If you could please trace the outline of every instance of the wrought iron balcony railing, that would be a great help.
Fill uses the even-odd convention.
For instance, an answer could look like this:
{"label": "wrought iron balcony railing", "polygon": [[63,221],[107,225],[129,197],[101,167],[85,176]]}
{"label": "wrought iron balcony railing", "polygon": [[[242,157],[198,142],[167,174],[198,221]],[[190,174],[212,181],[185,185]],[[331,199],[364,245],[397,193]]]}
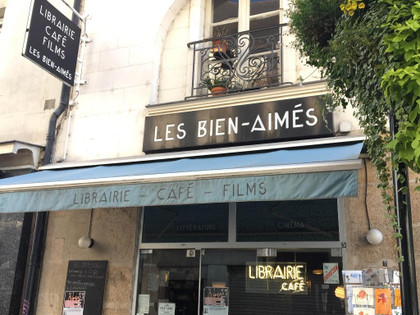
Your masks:
{"label": "wrought iron balcony railing", "polygon": [[283,79],[283,30],[288,24],[283,24],[278,26],[250,31],[242,32],[235,34],[207,39],[188,43],[188,47],[192,47],[194,52],[191,96],[186,98],[200,97],[212,95],[218,95],[268,87],[284,84]]}

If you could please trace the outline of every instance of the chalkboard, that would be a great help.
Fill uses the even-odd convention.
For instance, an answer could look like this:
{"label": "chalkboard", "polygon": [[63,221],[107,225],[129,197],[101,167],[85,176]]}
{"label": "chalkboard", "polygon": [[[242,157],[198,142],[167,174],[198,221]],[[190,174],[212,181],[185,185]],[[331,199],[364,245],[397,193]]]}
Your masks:
{"label": "chalkboard", "polygon": [[102,304],[106,275],[107,265],[107,261],[69,261],[68,266],[63,306],[63,314],[80,314],[98,315],[102,314]]}

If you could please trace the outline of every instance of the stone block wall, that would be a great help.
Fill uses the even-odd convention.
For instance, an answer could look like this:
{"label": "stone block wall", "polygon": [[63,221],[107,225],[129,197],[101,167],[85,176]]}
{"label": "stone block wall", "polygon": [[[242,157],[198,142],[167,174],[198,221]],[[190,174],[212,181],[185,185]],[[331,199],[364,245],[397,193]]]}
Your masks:
{"label": "stone block wall", "polygon": [[50,212],[49,219],[47,237],[37,305],[37,314],[50,315],[61,314],[64,294],[68,263],[69,260],[108,260],[108,266],[105,283],[102,315],[130,314],[135,269],[137,221],[139,210],[135,208],[121,208],[117,209],[98,209],[93,211],[91,235],[95,242],[94,246],[89,249],[78,248],[78,239],[88,234],[90,210]]}

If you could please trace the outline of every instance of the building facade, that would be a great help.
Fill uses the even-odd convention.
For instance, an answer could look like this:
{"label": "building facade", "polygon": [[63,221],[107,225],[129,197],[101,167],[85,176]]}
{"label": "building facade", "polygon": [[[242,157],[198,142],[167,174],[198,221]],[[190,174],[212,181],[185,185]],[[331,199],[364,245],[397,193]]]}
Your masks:
{"label": "building facade", "polygon": [[[39,11],[50,27],[47,35],[67,49],[65,43],[49,30],[67,33],[48,17],[45,1],[10,0],[0,2],[0,11],[3,15],[0,42],[0,169],[4,178],[0,182],[0,233],[10,236],[10,227],[18,237],[1,237],[1,267],[10,276],[1,289],[4,313],[12,314],[17,304],[27,314],[260,314],[352,314],[348,300],[337,297],[337,288],[345,287],[342,271],[365,272],[399,270],[392,228],[386,217],[375,173],[362,149],[364,137],[350,109],[322,115],[320,108],[328,99],[328,90],[318,71],[308,66],[294,48],[287,24],[288,0],[165,0],[148,2],[123,0],[118,2],[86,0],[69,5],[79,7],[80,19],[73,16],[81,29],[81,44],[74,85],[71,89],[23,55],[28,23],[35,2],[45,9]],[[29,234],[35,239],[37,215],[48,212],[44,241],[39,244],[44,256],[34,271],[39,277],[30,300],[25,298],[30,281],[22,264],[30,265],[33,246],[29,245]],[[418,193],[411,194],[415,248],[419,246]],[[382,231],[383,239],[379,245],[368,244],[366,234],[371,227]],[[48,1],[70,20],[73,13],[61,0]],[[386,285],[397,288],[397,279],[387,279]],[[12,253],[4,251],[10,244],[16,250]],[[382,289],[384,281],[372,285]],[[51,120],[56,122],[51,135]],[[389,305],[398,310],[398,302]]]}

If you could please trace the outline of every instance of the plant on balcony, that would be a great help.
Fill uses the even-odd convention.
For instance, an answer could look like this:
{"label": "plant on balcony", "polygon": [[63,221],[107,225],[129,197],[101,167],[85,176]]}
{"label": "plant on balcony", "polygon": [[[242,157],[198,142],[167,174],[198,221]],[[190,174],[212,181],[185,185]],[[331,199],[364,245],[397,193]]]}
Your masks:
{"label": "plant on balcony", "polygon": [[202,82],[203,86],[204,86],[210,91],[212,95],[221,95],[226,94],[227,90],[229,89],[230,83],[228,79],[226,78],[215,78],[211,79],[210,77],[206,77]]}
{"label": "plant on balcony", "polygon": [[212,41],[212,48],[211,50],[216,59],[220,59],[223,55],[227,55],[229,51],[228,48],[228,41],[222,37],[228,34],[228,30],[226,27],[220,28],[216,27],[214,31],[213,36],[216,39]]}

